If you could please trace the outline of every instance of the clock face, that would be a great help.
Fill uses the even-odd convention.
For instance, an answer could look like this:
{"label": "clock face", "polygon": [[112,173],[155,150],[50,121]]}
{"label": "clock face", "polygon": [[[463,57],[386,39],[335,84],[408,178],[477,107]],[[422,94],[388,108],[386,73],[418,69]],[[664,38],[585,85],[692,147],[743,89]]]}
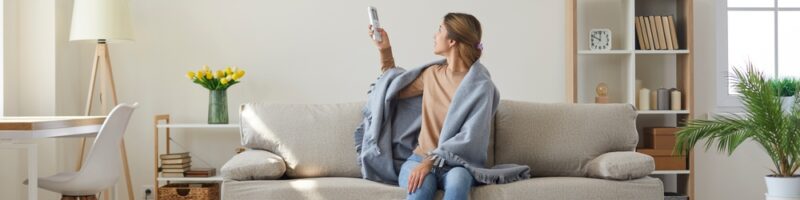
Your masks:
{"label": "clock face", "polygon": [[590,44],[589,46],[591,50],[610,50],[611,48],[611,31],[608,29],[592,29],[590,32]]}

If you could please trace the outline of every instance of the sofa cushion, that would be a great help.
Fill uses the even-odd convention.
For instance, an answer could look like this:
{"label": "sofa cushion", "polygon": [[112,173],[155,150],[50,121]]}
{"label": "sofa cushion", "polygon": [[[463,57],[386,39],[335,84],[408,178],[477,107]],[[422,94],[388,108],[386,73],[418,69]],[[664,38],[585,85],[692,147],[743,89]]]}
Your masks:
{"label": "sofa cushion", "polygon": [[619,151],[633,151],[638,141],[635,121],[636,113],[631,105],[623,104],[554,104],[534,103],[505,100],[501,100],[495,119],[495,164],[512,163],[530,165],[532,176],[538,177],[547,176],[568,176],[581,177],[585,175],[585,165],[592,159],[606,152]]}
{"label": "sofa cushion", "polygon": [[610,152],[599,156],[588,163],[586,168],[588,177],[617,180],[627,180],[636,179],[647,176],[654,171],[655,166],[653,157],[640,153],[630,151],[628,152]]}
{"label": "sofa cushion", "polygon": [[236,155],[223,165],[220,171],[224,179],[241,180],[253,180],[276,179],[281,177],[287,169],[283,159],[277,155],[263,150],[247,150]]}
{"label": "sofa cushion", "polygon": [[362,118],[361,109],[365,103],[357,103],[327,104],[273,104],[257,103],[245,104],[241,106],[241,139],[242,145],[248,148],[267,150],[281,156],[285,161],[287,166],[286,175],[291,178],[334,176],[339,177],[361,177],[360,169],[356,161],[356,155],[354,147],[353,133]]}
{"label": "sofa cushion", "polygon": [[252,199],[275,200],[304,200],[325,199],[336,200],[340,199],[355,200],[365,200],[384,199],[388,200],[395,199],[399,200],[407,198],[405,190],[397,186],[378,183],[364,179],[354,178],[307,178],[305,179],[279,180],[259,181],[233,181],[224,183],[223,199]]}
{"label": "sofa cushion", "polygon": [[534,178],[506,184],[480,186],[474,189],[471,194],[471,199],[492,200],[499,199],[506,199],[510,200],[515,199],[566,199],[617,200],[664,200],[662,182],[656,178],[647,177],[639,179],[627,181],[619,181],[599,179],[574,177],[546,177],[544,178]]}

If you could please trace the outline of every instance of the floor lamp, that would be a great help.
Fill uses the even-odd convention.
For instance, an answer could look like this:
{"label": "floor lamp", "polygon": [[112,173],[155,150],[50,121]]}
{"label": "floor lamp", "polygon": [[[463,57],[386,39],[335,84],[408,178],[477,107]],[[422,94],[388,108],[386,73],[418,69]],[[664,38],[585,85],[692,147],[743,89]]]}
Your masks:
{"label": "floor lamp", "polygon": [[[110,109],[118,104],[115,85],[112,73],[112,68],[108,49],[107,42],[118,41],[131,41],[133,40],[129,14],[129,0],[75,0],[74,3],[70,37],[70,41],[90,41],[97,42],[95,52],[91,77],[85,111],[85,115],[91,115],[94,94],[99,72],[106,72],[101,75],[101,80],[106,80],[111,88],[107,88],[106,82],[101,81],[100,86],[100,105],[104,115],[108,113]],[[124,139],[120,146],[123,165],[123,170],[126,183],[128,196],[129,200],[134,199]],[[77,169],[79,170],[82,165],[86,142],[86,138],[82,138],[80,151]],[[103,195],[108,199],[108,189]],[[110,94],[106,94],[106,89],[110,89]],[[112,100],[109,102],[109,96]]]}

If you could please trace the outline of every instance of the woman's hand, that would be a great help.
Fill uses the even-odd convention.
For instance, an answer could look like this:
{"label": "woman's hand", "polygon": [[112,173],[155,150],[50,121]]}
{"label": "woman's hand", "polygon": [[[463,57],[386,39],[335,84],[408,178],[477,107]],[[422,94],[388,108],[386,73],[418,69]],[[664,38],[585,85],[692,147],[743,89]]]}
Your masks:
{"label": "woman's hand", "polygon": [[[380,51],[381,50],[388,49],[391,47],[390,44],[389,40],[388,35],[384,29],[382,28],[378,28],[378,31],[381,36],[381,40],[382,39],[380,42],[373,40],[373,41]],[[374,32],[372,29],[372,25],[368,25],[370,39],[372,39]]]}
{"label": "woman's hand", "polygon": [[429,174],[431,170],[433,165],[432,160],[425,159],[425,160],[415,167],[411,173],[411,174],[408,180],[408,193],[414,193],[417,189],[421,187],[423,182],[424,182],[425,177]]}
{"label": "woman's hand", "polygon": [[[388,35],[384,29],[380,28],[379,27],[378,31],[382,38],[380,42],[373,40],[374,44],[378,47],[380,55],[381,63],[381,71],[383,72],[395,66]],[[368,25],[370,39],[375,34],[372,30],[372,25]]]}

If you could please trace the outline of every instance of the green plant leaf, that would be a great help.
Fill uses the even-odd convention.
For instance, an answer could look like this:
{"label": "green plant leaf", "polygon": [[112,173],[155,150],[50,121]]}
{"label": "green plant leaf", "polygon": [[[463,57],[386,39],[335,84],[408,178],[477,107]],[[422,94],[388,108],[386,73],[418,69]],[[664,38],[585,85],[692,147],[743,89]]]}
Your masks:
{"label": "green plant leaf", "polygon": [[[740,99],[744,106],[745,111],[743,116],[732,114],[728,115],[714,116],[713,120],[690,120],[685,127],[677,133],[675,149],[676,153],[684,155],[691,151],[699,141],[705,141],[704,145],[706,150],[716,144],[717,151],[724,152],[730,155],[745,141],[752,140],[761,145],[773,162],[775,169],[771,169],[775,176],[792,176],[800,167],[800,106],[797,106],[800,102],[796,94],[800,87],[796,79],[787,78],[774,80],[769,80],[749,63],[744,70],[736,68],[733,71],[733,84],[741,95]],[[786,114],[781,108],[782,102],[780,95],[795,96],[793,109]]]}

